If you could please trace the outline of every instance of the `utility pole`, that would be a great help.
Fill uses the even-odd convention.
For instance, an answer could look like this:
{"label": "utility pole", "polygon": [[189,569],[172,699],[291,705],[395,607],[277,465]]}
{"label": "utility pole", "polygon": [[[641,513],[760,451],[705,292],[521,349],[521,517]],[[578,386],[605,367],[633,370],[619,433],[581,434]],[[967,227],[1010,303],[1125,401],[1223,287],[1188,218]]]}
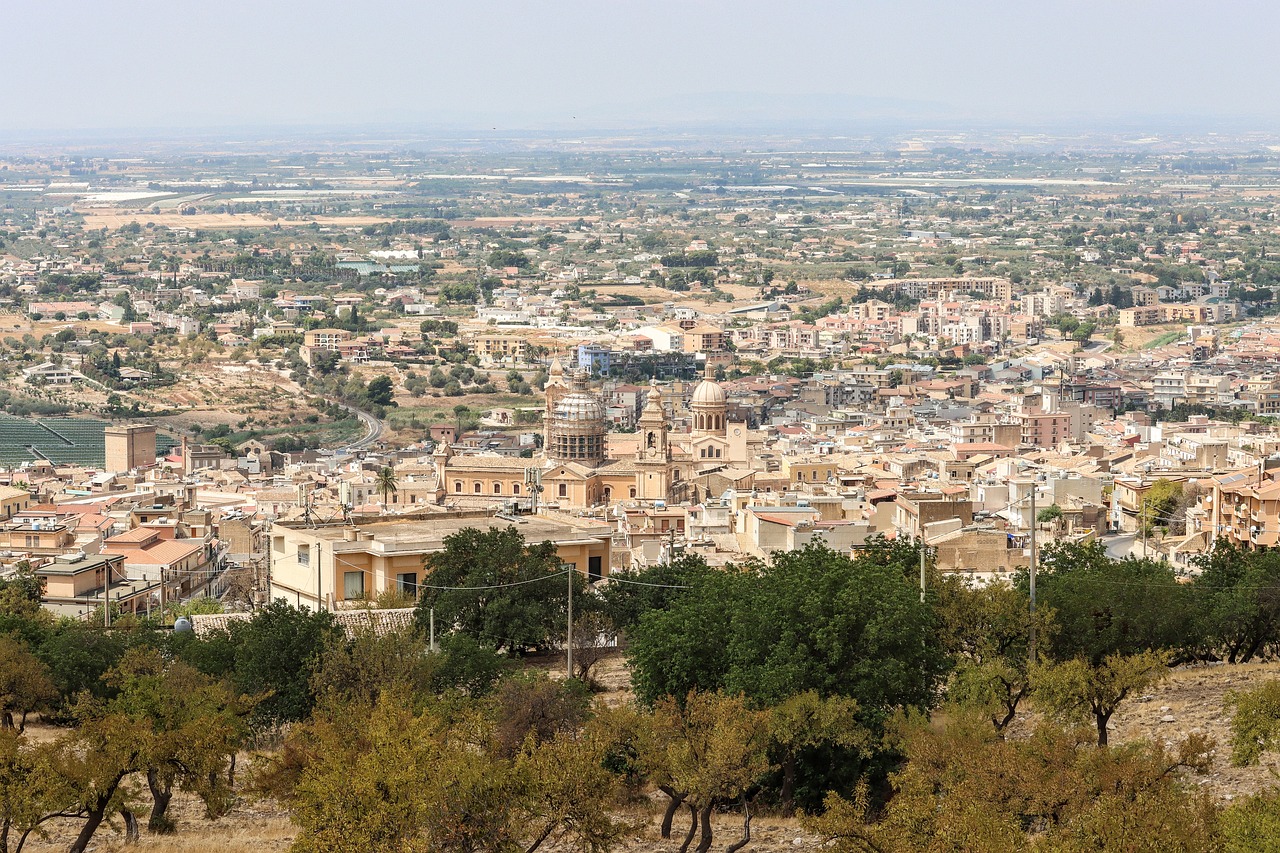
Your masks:
{"label": "utility pole", "polygon": [[924,532],[924,527],[922,522],[919,546],[919,574],[920,596],[920,602],[925,604],[926,596],[926,557],[927,547]]}
{"label": "utility pole", "polygon": [[434,605],[429,610],[429,651],[433,653],[436,651],[434,614]]}
{"label": "utility pole", "polygon": [[1141,535],[1142,549],[1142,559],[1147,558],[1147,527],[1145,515],[1145,492],[1140,499],[1140,510],[1138,520]]}
{"label": "utility pole", "polygon": [[317,613],[323,608],[322,585],[322,570],[321,561],[322,549],[321,545],[317,542],[315,550],[317,586]]}
{"label": "utility pole", "polygon": [[1037,548],[1036,487],[1033,479],[1030,497],[1031,516],[1030,537],[1029,588],[1030,612],[1031,619],[1029,629],[1029,649],[1030,661],[1034,664],[1036,660],[1036,590]]}
{"label": "utility pole", "polygon": [[573,590],[574,570],[573,566],[569,564],[567,573],[568,583],[567,632],[566,656],[567,678],[573,679],[573,657],[572,653],[573,633]]}

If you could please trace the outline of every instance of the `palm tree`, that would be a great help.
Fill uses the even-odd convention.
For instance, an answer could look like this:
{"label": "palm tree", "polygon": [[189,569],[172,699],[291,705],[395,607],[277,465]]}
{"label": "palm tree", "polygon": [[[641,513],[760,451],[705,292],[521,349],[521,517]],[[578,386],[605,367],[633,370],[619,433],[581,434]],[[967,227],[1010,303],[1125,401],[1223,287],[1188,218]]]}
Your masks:
{"label": "palm tree", "polygon": [[386,507],[387,498],[389,494],[397,492],[398,485],[395,473],[392,467],[386,466],[378,471],[375,480],[376,487],[382,498],[382,505],[384,512]]}

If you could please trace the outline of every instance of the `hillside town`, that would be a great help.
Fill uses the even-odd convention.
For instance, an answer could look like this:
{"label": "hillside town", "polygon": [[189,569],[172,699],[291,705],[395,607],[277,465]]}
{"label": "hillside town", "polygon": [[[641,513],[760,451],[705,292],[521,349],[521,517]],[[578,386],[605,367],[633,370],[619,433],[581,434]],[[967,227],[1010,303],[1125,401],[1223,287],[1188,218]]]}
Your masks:
{"label": "hillside town", "polygon": [[317,3],[8,3],[4,59],[18,72],[0,102],[0,853],[791,853],[1085,853],[1280,853],[1280,114],[1273,88],[1280,6],[1224,3],[829,3],[791,8],[759,3]]}
{"label": "hillside town", "polygon": [[[282,597],[298,605],[340,609],[390,591],[416,591],[423,559],[460,525],[511,524],[558,543],[563,558],[594,581],[696,552],[715,565],[802,548],[810,541],[853,552],[874,536],[924,541],[942,569],[990,584],[1028,566],[1034,546],[1100,539],[1111,554],[1158,557],[1187,574],[1219,538],[1263,550],[1280,538],[1280,327],[1274,202],[1196,182],[1196,170],[1250,168],[1224,157],[1082,155],[1073,162],[904,146],[878,175],[935,187],[908,193],[863,183],[866,165],[768,157],[752,163],[650,155],[647,179],[603,153],[578,155],[586,178],[544,174],[535,164],[484,183],[483,162],[436,181],[421,177],[440,157],[354,172],[352,158],[251,157],[213,168],[190,162],[57,158],[0,162],[0,331],[6,345],[0,447],[6,567],[31,566],[47,584],[47,605],[63,614],[138,613],[196,596],[222,597],[244,608]],[[1009,188],[974,191],[945,177],[1022,172]],[[751,186],[709,175],[722,169],[770,176]]]}

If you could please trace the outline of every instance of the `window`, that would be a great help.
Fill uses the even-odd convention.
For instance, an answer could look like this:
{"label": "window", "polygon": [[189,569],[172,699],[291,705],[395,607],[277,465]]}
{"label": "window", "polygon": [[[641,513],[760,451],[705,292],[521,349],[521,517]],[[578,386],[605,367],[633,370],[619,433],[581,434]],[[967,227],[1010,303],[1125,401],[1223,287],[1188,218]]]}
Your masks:
{"label": "window", "polygon": [[519,495],[521,492],[521,488],[520,484],[512,484],[512,495]]}
{"label": "window", "polygon": [[454,481],[454,493],[461,493],[463,489],[463,485],[461,481]]}
{"label": "window", "polygon": [[635,487],[631,487],[629,490],[629,498],[635,499],[637,495],[637,491]]}
{"label": "window", "polygon": [[493,494],[502,494],[501,482],[493,482]]}
{"label": "window", "polygon": [[310,545],[299,545],[297,553],[297,561],[299,565],[306,566],[310,564]]}
{"label": "window", "polygon": [[589,582],[595,582],[602,579],[602,557],[598,556],[589,556],[588,577]]}
{"label": "window", "polygon": [[403,594],[416,597],[418,593],[418,575],[415,571],[408,573],[401,573],[396,576],[397,591]]}
{"label": "window", "polygon": [[473,491],[476,495],[482,493],[482,485],[479,481],[473,483]]}
{"label": "window", "polygon": [[561,482],[558,486],[558,497],[567,497],[567,484]]}
{"label": "window", "polygon": [[343,587],[345,599],[362,599],[364,596],[364,575],[363,571],[349,571],[343,573]]}

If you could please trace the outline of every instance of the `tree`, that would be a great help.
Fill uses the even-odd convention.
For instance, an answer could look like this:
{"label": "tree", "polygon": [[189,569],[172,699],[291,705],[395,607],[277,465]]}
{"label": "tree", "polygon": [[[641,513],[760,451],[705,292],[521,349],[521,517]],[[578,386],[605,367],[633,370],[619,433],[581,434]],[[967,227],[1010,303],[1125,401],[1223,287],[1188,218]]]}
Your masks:
{"label": "tree", "polygon": [[[1180,584],[1171,564],[1158,561],[1130,558],[1110,560],[1102,543],[1095,541],[1081,544],[1054,544],[1044,547],[1037,583],[1040,606],[1051,608],[1059,630],[1042,647],[1052,660],[1065,661],[1078,656],[1094,666],[1111,654],[1132,655],[1148,651],[1177,652],[1196,645],[1194,601],[1189,586]],[[1024,572],[1018,583],[1025,591],[1028,580]]]}
{"label": "tree", "polygon": [[690,809],[691,826],[681,850],[686,852],[697,830],[700,834],[697,853],[707,853],[712,843],[711,813],[719,805],[739,800],[744,810],[744,840],[729,849],[736,850],[750,840],[749,793],[772,768],[768,758],[770,720],[766,712],[750,710],[742,696],[693,691],[679,704],[670,696],[655,703],[641,746],[641,763],[658,786],[672,792]]}
{"label": "tree", "polygon": [[579,616],[575,615],[573,635],[573,676],[585,684],[595,686],[594,672],[597,665],[616,650],[620,632],[609,615],[593,606]]}
{"label": "tree", "polygon": [[141,753],[140,761],[154,803],[147,826],[152,833],[173,833],[177,824],[167,816],[175,785],[200,797],[210,818],[223,816],[233,803],[230,774],[238,751],[248,736],[247,715],[257,700],[236,695],[228,684],[206,676],[181,661],[167,662],[156,649],[132,649],[106,678],[120,692],[107,706],[110,713],[119,714],[136,724]]}
{"label": "tree", "polygon": [[1224,655],[1229,663],[1246,663],[1280,640],[1280,554],[1272,550],[1262,551],[1245,550],[1229,540],[1219,540],[1209,552],[1195,559],[1200,572],[1191,589],[1197,606],[1198,626],[1210,651]]}
{"label": "tree", "polygon": [[1048,507],[1038,512],[1036,517],[1036,521],[1041,524],[1054,522],[1062,518],[1063,514],[1061,509],[1057,504],[1053,504]]}
{"label": "tree", "polygon": [[389,407],[394,405],[394,386],[390,378],[384,375],[380,375],[370,380],[363,394],[370,403],[378,406]]}
{"label": "tree", "polygon": [[856,699],[864,716],[875,717],[899,705],[930,707],[947,664],[937,639],[933,611],[920,605],[916,582],[907,578],[893,551],[873,549],[853,560],[822,545],[811,545],[801,550],[775,554],[770,565],[749,579],[740,611],[733,613],[734,629],[724,637],[731,659],[724,686],[771,705],[804,690],[815,690],[822,696],[842,695]]}
{"label": "tree", "polygon": [[44,581],[35,573],[30,561],[22,560],[17,563],[9,575],[0,579],[0,613],[8,615],[30,616],[42,611],[40,604],[44,594]]}
{"label": "tree", "polygon": [[[1031,676],[1036,698],[1061,715],[1091,713],[1097,726],[1099,745],[1107,744],[1107,722],[1124,698],[1159,679],[1174,653],[1197,645],[1194,605],[1188,588],[1178,583],[1171,565],[1157,561],[1128,558],[1117,561],[1109,558],[1101,543],[1057,544],[1044,548],[1043,568],[1038,580],[1041,605],[1053,609],[1058,630],[1043,647],[1049,660]],[[1025,589],[1025,575],[1019,584]]]}
{"label": "tree", "polygon": [[398,484],[395,472],[393,468],[389,466],[383,466],[378,472],[375,478],[375,485],[382,499],[382,503],[383,511],[385,512],[387,501],[389,495],[398,491]]}
{"label": "tree", "polygon": [[[692,692],[722,691],[746,696],[755,708],[772,708],[805,691],[813,691],[820,699],[845,698],[857,702],[857,724],[876,735],[893,709],[904,706],[926,708],[934,704],[947,661],[933,607],[921,604],[915,578],[908,579],[904,562],[913,563],[910,573],[916,574],[917,549],[875,541],[856,560],[816,544],[799,551],[775,554],[771,566],[754,564],[700,575],[659,610],[646,611],[628,634],[628,654],[636,697],[650,706],[668,696],[678,704]],[[879,758],[876,749],[866,756],[851,748],[830,743],[821,751],[797,750],[794,786],[800,806],[813,807],[812,797],[828,786],[849,784]]]}
{"label": "tree", "polygon": [[340,356],[338,352],[334,350],[321,349],[323,350],[313,351],[311,355],[311,367],[319,376],[326,376],[331,374],[337,369],[340,362]]}
{"label": "tree", "polygon": [[421,630],[426,631],[434,608],[436,625],[466,634],[488,647],[518,654],[530,648],[545,648],[566,634],[568,584],[572,581],[583,595],[586,585],[578,571],[568,580],[553,543],[527,544],[515,525],[485,530],[469,527],[445,538],[442,550],[424,558],[425,582],[414,619]]}
{"label": "tree", "polygon": [[496,755],[512,759],[530,744],[538,745],[553,740],[556,736],[573,734],[580,730],[589,713],[590,693],[581,682],[574,680],[554,681],[541,672],[512,674],[501,681],[489,699],[495,722],[491,736],[491,747]]}
{"label": "tree", "polygon": [[1199,735],[1170,747],[1141,742],[1100,750],[1091,747],[1084,732],[1042,724],[1028,738],[1004,739],[977,714],[950,714],[946,725],[932,725],[921,716],[899,717],[892,730],[906,762],[892,778],[887,805],[875,809],[867,784],[859,785],[852,798],[828,794],[825,813],[809,821],[810,828],[825,838],[833,853],[897,853],[974,850],[1007,853],[1031,849],[1061,851],[1108,850],[1178,851],[1182,853],[1219,849],[1218,809],[1210,797],[1182,779],[1184,773],[1202,772],[1208,767],[1211,744]]}
{"label": "tree", "polygon": [[415,706],[436,691],[438,674],[445,655],[431,653],[425,638],[410,630],[379,634],[365,627],[349,639],[339,636],[331,637],[312,675],[311,688],[319,703],[329,707],[372,708],[385,692],[411,699]]}
{"label": "tree", "polygon": [[27,841],[41,832],[44,824],[56,819],[76,817],[75,792],[72,781],[57,771],[55,761],[60,753],[57,743],[33,743],[15,729],[0,730],[0,853],[21,853]]}
{"label": "tree", "polygon": [[598,593],[603,611],[618,629],[625,631],[636,625],[646,612],[665,610],[672,601],[703,581],[711,571],[702,555],[691,552],[686,552],[667,562],[651,565],[638,572],[616,571],[610,575],[611,580]]}
{"label": "tree", "polygon": [[1223,813],[1221,823],[1224,840],[1224,853],[1255,853],[1262,851],[1274,852],[1276,839],[1280,837],[1280,793],[1273,790],[1231,803]]}
{"label": "tree", "polygon": [[1228,693],[1225,699],[1226,708],[1234,710],[1231,722],[1232,738],[1232,760],[1236,765],[1244,766],[1257,763],[1262,753],[1273,749],[1280,741],[1280,681],[1270,680],[1250,689]]}
{"label": "tree", "polygon": [[253,619],[233,622],[230,631],[230,640],[234,647],[234,684],[241,694],[266,696],[254,709],[252,720],[256,726],[267,727],[304,719],[314,706],[316,697],[311,684],[311,675],[327,645],[340,633],[329,612],[296,609],[278,599],[256,613]]}
{"label": "tree", "polygon": [[515,757],[504,757],[492,748],[492,718],[474,713],[451,714],[448,709],[413,711],[398,696],[387,694],[364,714],[337,707],[292,730],[283,748],[258,777],[260,789],[286,803],[300,831],[293,848],[301,853],[355,849],[379,853],[424,850],[452,853],[535,851],[550,839],[581,850],[606,851],[624,827],[610,817],[608,807],[617,782],[603,766],[604,740],[584,735],[560,733],[541,743],[527,742]]}
{"label": "tree", "polygon": [[1174,481],[1166,480],[1156,480],[1144,493],[1138,519],[1139,526],[1148,533],[1157,526],[1167,527],[1171,516],[1182,495],[1182,485]]}
{"label": "tree", "polygon": [[842,697],[821,698],[816,691],[809,690],[790,697],[769,710],[771,748],[776,754],[783,776],[779,797],[783,815],[790,816],[794,814],[798,763],[803,752],[828,745],[861,749],[870,746],[871,736],[857,722],[858,702]]}
{"label": "tree", "polygon": [[59,696],[56,710],[63,714],[69,711],[76,698],[84,694],[103,699],[108,698],[113,692],[103,677],[119,660],[133,641],[149,639],[144,635],[137,635],[124,630],[105,632],[85,623],[74,623],[64,620],[55,627],[34,652],[47,666]]}
{"label": "tree", "polygon": [[1031,676],[1036,702],[1054,714],[1067,719],[1091,716],[1096,727],[1098,747],[1105,747],[1108,743],[1108,723],[1120,704],[1131,695],[1160,681],[1168,675],[1168,656],[1163,653],[1146,651],[1130,655],[1112,654],[1095,664],[1078,657],[1059,663],[1045,663],[1033,667]]}
{"label": "tree", "polygon": [[1020,587],[995,584],[974,587],[953,576],[946,576],[938,586],[938,611],[944,646],[956,661],[946,695],[949,701],[982,710],[998,732],[1013,722],[1020,705],[1030,692],[1028,673],[1031,628],[1034,621],[1039,638],[1045,642],[1051,637],[1052,627],[1047,610],[1039,608],[1034,618],[1030,611],[1028,595]]}
{"label": "tree", "polygon": [[[47,667],[18,640],[9,636],[0,636],[0,713],[3,719],[3,727],[7,729],[17,728],[20,733],[24,731],[28,714],[32,711],[50,707],[58,697],[58,691],[51,678]],[[15,725],[15,713],[19,717]]]}
{"label": "tree", "polygon": [[73,733],[59,740],[54,758],[56,771],[64,776],[69,795],[62,813],[84,821],[68,853],[84,853],[101,824],[118,813],[125,819],[127,839],[137,840],[137,823],[126,801],[125,778],[144,769],[143,754],[147,735],[140,725],[122,715],[109,713],[100,701],[85,699],[76,709],[77,727]]}
{"label": "tree", "polygon": [[628,629],[627,657],[631,672],[633,689],[640,702],[651,704],[666,696],[681,700],[693,691],[713,691],[723,688],[731,662],[728,650],[729,638],[734,630],[734,615],[746,607],[738,602],[752,581],[746,570],[728,566],[724,571],[709,571],[699,576],[692,589],[666,600],[661,607],[641,611],[636,622]]}

